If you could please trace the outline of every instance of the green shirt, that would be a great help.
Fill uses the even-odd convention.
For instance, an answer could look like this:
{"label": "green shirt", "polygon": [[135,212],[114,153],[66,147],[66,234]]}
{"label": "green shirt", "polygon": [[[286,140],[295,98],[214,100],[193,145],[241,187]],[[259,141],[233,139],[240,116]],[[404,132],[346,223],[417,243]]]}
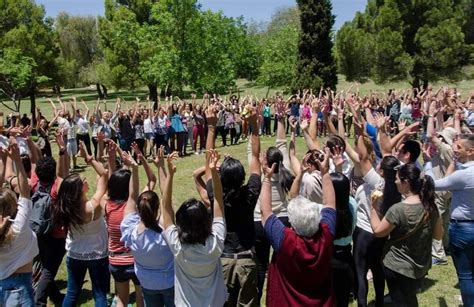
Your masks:
{"label": "green shirt", "polygon": [[432,235],[436,219],[433,215],[429,220],[424,220],[424,215],[425,211],[422,204],[407,204],[400,202],[392,206],[387,212],[385,218],[396,228],[391,232],[390,237],[385,246],[384,251],[385,255],[383,261],[384,266],[400,274],[410,278],[417,279],[424,277],[430,268],[432,261],[431,255]]}

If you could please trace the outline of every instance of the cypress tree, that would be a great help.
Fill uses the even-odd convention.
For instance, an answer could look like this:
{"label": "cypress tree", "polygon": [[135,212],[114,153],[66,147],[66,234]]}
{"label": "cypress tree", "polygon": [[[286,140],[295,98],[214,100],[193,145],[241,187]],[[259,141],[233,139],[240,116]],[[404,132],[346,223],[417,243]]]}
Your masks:
{"label": "cypress tree", "polygon": [[333,46],[332,35],[332,28],[336,17],[332,13],[332,6],[330,0],[297,0],[300,11],[301,30],[298,48],[299,53],[297,66],[296,77],[293,85],[294,89],[312,88],[318,89],[321,85],[335,89],[337,82],[337,72],[335,60],[332,51]]}

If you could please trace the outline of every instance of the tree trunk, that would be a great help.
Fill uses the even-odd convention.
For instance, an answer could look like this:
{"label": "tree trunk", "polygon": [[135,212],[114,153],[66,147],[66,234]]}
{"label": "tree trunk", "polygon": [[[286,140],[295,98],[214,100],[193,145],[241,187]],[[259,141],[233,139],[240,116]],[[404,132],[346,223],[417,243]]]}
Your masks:
{"label": "tree trunk", "polygon": [[107,100],[108,96],[108,90],[106,86],[102,84],[101,85],[103,94],[104,98],[106,98]]}
{"label": "tree trunk", "polygon": [[269,93],[271,88],[269,87],[271,86],[268,86],[267,91],[265,98],[268,98]]}
{"label": "tree trunk", "polygon": [[153,101],[153,110],[156,110],[157,108],[158,98],[157,85],[155,84],[148,84],[149,92],[149,97],[150,101]]}
{"label": "tree trunk", "polygon": [[35,127],[36,127],[36,120],[37,122],[36,115],[36,105],[35,94],[35,90],[36,86],[33,86],[29,94],[30,94],[30,103],[31,101],[30,108],[30,112],[32,115],[32,126]]}
{"label": "tree trunk", "polygon": [[96,87],[98,96],[100,99],[104,99],[104,96],[102,91],[101,90],[100,83],[96,83]]}

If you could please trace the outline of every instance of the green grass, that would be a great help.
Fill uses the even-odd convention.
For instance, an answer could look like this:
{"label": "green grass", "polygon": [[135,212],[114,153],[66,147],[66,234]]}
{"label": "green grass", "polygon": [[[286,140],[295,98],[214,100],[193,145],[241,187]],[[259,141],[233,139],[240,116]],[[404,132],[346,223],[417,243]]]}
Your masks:
{"label": "green grass", "polygon": [[[449,264],[445,266],[436,266],[431,269],[424,283],[424,291],[418,295],[420,306],[458,306],[459,290],[457,286],[457,279],[454,267],[449,257]],[[202,155],[191,155],[177,161],[177,173],[174,180],[173,206],[177,208],[185,200],[191,197],[198,197],[192,178],[192,171],[205,163]],[[96,93],[94,88],[64,89],[62,98],[64,102],[74,96],[79,100],[84,99],[90,107],[96,102]],[[106,107],[113,109],[116,97],[121,97],[131,102],[137,96],[144,100],[147,94],[146,90],[110,92]],[[245,80],[238,80],[237,84],[241,95],[252,95],[265,98],[268,88],[260,86],[256,86],[252,83]],[[386,84],[382,86],[369,82],[360,86],[360,90],[363,95],[372,91],[386,92],[388,88],[409,88],[409,84],[405,82]],[[246,167],[246,144],[221,148],[218,139],[217,146],[222,155],[231,155],[243,161]],[[37,105],[48,119],[52,118],[52,111],[45,98],[52,95],[46,91],[38,94]],[[90,280],[87,276],[81,300],[81,306],[93,306]],[[56,279],[64,294],[66,288],[67,274],[64,261]],[[450,85],[458,88],[465,95],[474,89],[474,81],[469,80]],[[95,175],[90,168],[83,168],[81,172],[91,184],[92,190],[96,181]],[[261,137],[262,150],[274,145],[274,138]],[[29,100],[23,100],[20,111],[22,113],[29,113]],[[297,139],[297,151],[301,153],[306,150],[302,139]],[[346,89],[351,84],[340,78],[338,89]],[[140,185],[144,185],[146,180],[144,172],[140,168]],[[370,286],[369,297],[369,303],[374,297],[373,288]],[[273,95],[278,91],[282,92],[282,89],[270,89],[269,96]],[[11,112],[1,105],[0,109],[5,115]],[[84,165],[80,159],[78,165]],[[435,88],[441,84],[434,84]]]}

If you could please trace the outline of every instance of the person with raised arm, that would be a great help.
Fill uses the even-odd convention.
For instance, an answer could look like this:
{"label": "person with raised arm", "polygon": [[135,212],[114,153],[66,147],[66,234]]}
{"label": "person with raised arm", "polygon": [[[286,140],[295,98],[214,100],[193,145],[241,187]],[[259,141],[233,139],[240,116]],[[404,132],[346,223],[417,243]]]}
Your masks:
{"label": "person with raised arm", "polygon": [[175,305],[180,306],[223,306],[228,296],[224,280],[220,258],[224,248],[224,242],[226,234],[226,226],[224,218],[224,206],[222,185],[216,168],[219,157],[218,151],[210,150],[208,158],[206,162],[211,173],[214,194],[213,209],[213,217],[210,216],[205,205],[196,199],[189,199],[182,204],[176,213],[176,222],[174,222],[174,214],[171,202],[173,178],[177,168],[172,162],[178,158],[177,153],[173,153],[168,156],[168,175],[161,208],[163,215],[164,237],[175,258]]}
{"label": "person with raised arm", "polygon": [[[121,223],[120,228],[122,236],[121,240],[128,249],[129,247],[135,259],[134,270],[141,285],[145,306],[174,306],[174,268],[173,255],[164,239],[162,219],[159,196],[151,189],[143,192],[139,195],[139,177],[138,166],[128,153],[123,153],[122,156],[123,163],[131,169],[131,179],[129,185],[129,194],[124,213],[124,218]],[[161,161],[164,159],[163,153],[164,149],[161,147],[158,154]]]}
{"label": "person with raised arm", "polygon": [[292,199],[288,206],[288,216],[292,227],[287,227],[273,214],[271,204],[272,199],[271,186],[271,179],[276,165],[268,166],[265,160],[263,164],[264,177],[261,194],[261,216],[266,235],[272,246],[274,251],[269,269],[267,285],[267,306],[335,306],[335,298],[332,281],[331,266],[331,261],[334,251],[333,243],[336,230],[336,198],[334,188],[328,173],[329,167],[329,158],[327,154],[323,162],[317,162],[322,174],[323,188],[323,208],[320,213],[320,206],[301,196]]}
{"label": "person with raised arm", "polygon": [[107,245],[108,241],[106,224],[103,215],[103,209],[100,205],[101,199],[106,194],[108,174],[103,165],[87,154],[83,142],[80,142],[80,154],[88,165],[92,166],[98,177],[96,190],[91,199],[87,197],[89,186],[87,179],[77,174],[72,174],[64,178],[58,191],[57,204],[53,213],[53,219],[59,221],[63,227],[68,228],[68,234],[66,240],[66,262],[68,274],[67,293],[62,306],[76,306],[82,291],[85,275],[88,270],[91,278],[95,306],[107,306],[107,294],[110,283],[110,278],[108,266],[108,250]]}
{"label": "person with raised arm", "polygon": [[32,265],[33,259],[39,252],[35,233],[29,228],[29,218],[32,208],[32,203],[30,197],[30,188],[28,184],[27,176],[20,157],[20,150],[14,138],[10,138],[8,149],[0,149],[0,155],[3,162],[6,155],[14,161],[18,178],[19,190],[19,197],[18,199],[13,191],[7,188],[0,189],[0,291],[0,305],[5,306],[34,306],[34,295],[32,285]]}

